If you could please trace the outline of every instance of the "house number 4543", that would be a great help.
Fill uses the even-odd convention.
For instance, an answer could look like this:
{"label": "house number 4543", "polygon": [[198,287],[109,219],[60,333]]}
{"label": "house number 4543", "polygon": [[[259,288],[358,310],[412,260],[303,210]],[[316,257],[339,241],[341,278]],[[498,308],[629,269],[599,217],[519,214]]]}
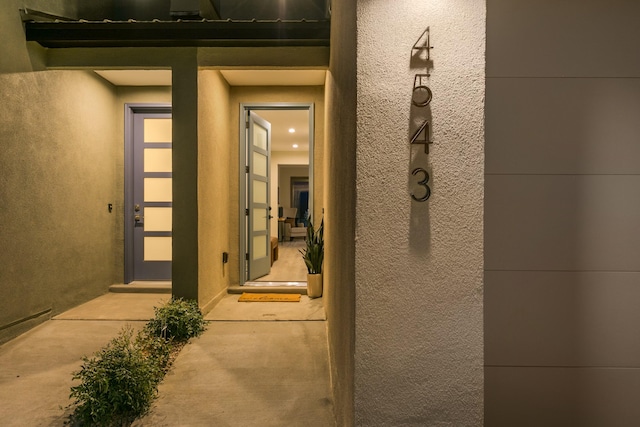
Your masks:
{"label": "house number 4543", "polygon": [[[428,70],[430,62],[430,51],[433,47],[430,43],[430,36],[428,27],[421,35],[412,48],[412,55],[417,54],[417,56],[424,58],[427,71],[425,74],[415,74],[414,79],[412,98],[412,104],[421,111],[422,119],[422,123],[410,139],[411,147],[415,144],[424,144],[425,154],[429,155],[429,146],[432,142],[430,136],[431,127],[425,109],[431,102],[433,95],[431,90],[423,81],[430,77]],[[414,184],[411,197],[414,201],[421,202],[425,202],[431,197],[431,190],[429,182],[430,176],[426,169],[422,167],[417,167],[412,172],[412,176],[419,180]]]}

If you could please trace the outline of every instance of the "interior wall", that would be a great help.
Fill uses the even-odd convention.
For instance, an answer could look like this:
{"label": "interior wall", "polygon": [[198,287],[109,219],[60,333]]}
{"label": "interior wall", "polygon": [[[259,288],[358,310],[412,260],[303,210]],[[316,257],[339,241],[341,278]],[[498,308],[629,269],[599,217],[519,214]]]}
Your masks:
{"label": "interior wall", "polygon": [[[483,421],[483,337],[482,322],[483,262],[483,222],[484,80],[485,4],[483,0],[455,0],[443,2],[390,1],[357,1],[357,174],[356,223],[355,424],[368,426],[411,425],[479,426]],[[411,49],[428,26],[431,34],[431,76],[425,81],[434,94],[428,111],[412,109],[412,90],[415,74],[426,72],[426,54]],[[411,134],[425,115],[431,122],[433,144],[427,157],[422,146],[410,147]],[[431,198],[425,203],[414,202],[409,193],[421,191],[411,173],[415,167],[425,167],[430,173]]]}
{"label": "interior wall", "polygon": [[199,304],[207,310],[225,294],[230,282],[230,272],[238,270],[238,264],[223,263],[223,252],[231,252],[233,247],[237,247],[236,239],[231,239],[230,226],[238,211],[231,203],[231,183],[236,181],[235,176],[230,170],[236,158],[232,157],[232,145],[229,104],[229,86],[218,70],[199,70],[198,75],[199,94],[198,99],[198,172],[199,270]]}
{"label": "interior wall", "polygon": [[125,111],[125,104],[132,103],[141,104],[139,103],[171,104],[171,87],[134,87],[123,86],[119,87],[115,87],[116,93],[116,104],[114,113],[117,125],[115,130],[118,140],[118,148],[115,161],[116,191],[116,196],[114,206],[114,212],[116,216],[116,226],[115,233],[116,239],[115,262],[114,268],[115,274],[114,283],[124,283],[124,266],[125,262],[124,255],[125,240],[124,221],[126,213],[124,209],[125,181],[124,167],[125,147],[124,139],[125,133],[124,125]]}
{"label": "interior wall", "polygon": [[[18,10],[24,2],[9,0],[0,4],[0,57],[4,58],[0,63],[0,187],[0,241],[4,242],[0,255],[0,290],[0,343],[7,340],[51,316],[106,292],[116,276],[114,269],[116,246],[115,230],[117,220],[115,212],[109,213],[107,204],[116,202],[115,160],[118,148],[115,116],[116,94],[114,88],[90,72],[76,71],[37,72],[40,66],[39,59],[31,56],[26,44]],[[60,3],[31,1],[29,7],[44,6],[53,13],[69,12]]]}
{"label": "interior wall", "polygon": [[[314,147],[314,217],[321,217],[324,206],[324,192],[323,179],[324,157],[324,88],[320,86],[298,86],[294,87],[282,86],[269,86],[265,87],[251,86],[231,86],[230,91],[230,101],[229,106],[231,114],[230,124],[232,137],[230,171],[231,206],[238,207],[239,212],[239,170],[240,142],[239,138],[240,108],[240,103],[313,103],[315,112]],[[239,284],[239,245],[240,225],[238,215],[234,215],[230,227],[230,234],[234,240],[231,246],[230,257],[238,268],[231,273],[231,284]]]}
{"label": "interior wall", "polygon": [[[273,205],[279,207],[291,207],[290,186],[290,180],[291,176],[309,176],[309,166],[297,167],[295,165],[308,165],[309,155],[307,151],[302,152],[292,151],[276,151],[271,153],[271,176],[275,178],[271,182],[271,193],[273,196]],[[273,216],[271,224],[272,236],[277,236],[277,216]],[[273,234],[274,228],[274,223],[276,228],[276,235]],[[294,173],[291,172],[292,169],[297,171]]]}
{"label": "interior wall", "polygon": [[[272,195],[272,202],[273,206],[284,207],[289,207],[290,201],[290,197],[286,196],[290,193],[290,183],[288,188],[283,188],[283,184],[280,179],[280,170],[279,166],[284,165],[295,165],[308,164],[309,160],[309,156],[308,151],[301,152],[293,151],[276,151],[271,153],[271,176],[276,178],[271,180],[271,186],[270,190]],[[277,210],[272,214],[271,225],[271,237],[278,237],[278,212]],[[306,176],[308,176],[308,166],[306,169]]]}
{"label": "interior wall", "polygon": [[308,177],[309,171],[309,166],[289,166],[291,167],[280,168],[277,181],[279,189],[280,199],[279,207],[285,207],[289,208],[292,207],[291,186],[291,178],[296,177]]}
{"label": "interior wall", "polygon": [[355,282],[356,174],[355,164],[356,154],[356,2],[332,2],[330,66],[326,76],[325,91],[325,141],[324,184],[325,254],[323,270],[323,298],[328,320],[327,327],[334,410],[338,426],[354,426],[354,368]]}
{"label": "interior wall", "polygon": [[640,58],[637,54],[639,3],[621,0],[516,1],[489,0],[487,15],[486,197],[485,272],[486,424],[493,426],[625,426],[638,424],[640,412],[636,397],[640,389],[640,347],[638,337],[640,286],[640,199],[637,192],[640,185],[640,121]]}

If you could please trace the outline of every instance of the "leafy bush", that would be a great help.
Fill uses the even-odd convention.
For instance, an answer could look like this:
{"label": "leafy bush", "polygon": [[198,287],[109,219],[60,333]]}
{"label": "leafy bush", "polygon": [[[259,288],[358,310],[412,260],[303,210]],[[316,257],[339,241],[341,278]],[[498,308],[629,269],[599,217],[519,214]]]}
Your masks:
{"label": "leafy bush", "polygon": [[[72,387],[70,397],[75,399],[76,408],[72,417],[83,425],[97,425],[104,426],[124,424],[145,413],[149,408],[157,392],[157,386],[164,376],[164,370],[170,358],[162,356],[169,353],[169,343],[164,342],[160,343],[155,337],[149,337],[145,334],[135,334],[130,327],[125,327],[122,332],[92,358],[84,357],[80,371],[74,373],[73,379],[82,381],[79,385]],[[161,356],[148,357],[151,353],[161,349]]]}
{"label": "leafy bush", "polygon": [[150,335],[146,329],[139,334],[139,340],[143,353],[150,361],[156,365],[160,375],[159,383],[166,372],[169,368],[172,362],[172,357],[176,348],[181,349],[182,346],[176,344],[171,340],[167,340],[163,338],[151,335]]}
{"label": "leafy bush", "polygon": [[135,335],[131,327],[125,327],[116,338],[91,358],[84,357],[81,369],[73,374],[73,379],[82,381],[79,385],[72,387],[70,396],[74,401],[75,408],[71,418],[71,423],[82,425],[115,426],[128,425],[136,418],[146,413],[157,393],[157,388],[178,352],[190,338],[200,335],[205,329],[205,321],[195,301],[187,301],[180,299],[173,299],[161,307],[155,307],[155,318],[148,322],[142,331]]}
{"label": "leafy bush", "polygon": [[322,267],[324,256],[324,240],[323,236],[324,230],[324,221],[323,218],[317,230],[315,230],[310,218],[309,219],[309,224],[307,228],[306,245],[304,250],[298,250],[302,255],[309,274],[318,274],[322,272]]}
{"label": "leafy bush", "polygon": [[174,339],[178,341],[186,341],[192,337],[199,336],[206,328],[206,323],[196,301],[172,298],[168,303],[161,307],[154,308],[155,312],[155,318],[150,321],[146,326],[146,330],[152,335],[168,339]]}

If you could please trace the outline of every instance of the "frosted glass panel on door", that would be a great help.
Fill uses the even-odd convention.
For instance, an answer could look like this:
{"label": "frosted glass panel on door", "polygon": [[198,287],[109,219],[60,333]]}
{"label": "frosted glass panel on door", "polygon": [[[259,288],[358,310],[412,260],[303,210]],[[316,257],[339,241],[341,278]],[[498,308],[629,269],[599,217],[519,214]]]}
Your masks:
{"label": "frosted glass panel on door", "polygon": [[254,146],[266,151],[267,149],[267,133],[266,129],[265,129],[260,126],[254,124],[254,140],[253,142]]}
{"label": "frosted glass panel on door", "polygon": [[266,231],[267,227],[267,217],[266,210],[263,208],[259,209],[253,209],[253,231]]}
{"label": "frosted glass panel on door", "polygon": [[163,143],[172,143],[172,118],[144,118],[144,143],[151,143],[156,142]]}
{"label": "frosted glass panel on door", "polygon": [[253,181],[253,203],[260,203],[267,204],[267,183],[260,181]]}
{"label": "frosted glass panel on door", "polygon": [[172,178],[144,178],[144,202],[172,202]]}
{"label": "frosted glass panel on door", "polygon": [[144,231],[165,231],[169,232],[172,231],[172,207],[144,207]]}
{"label": "frosted glass panel on door", "polygon": [[172,149],[146,148],[148,149],[144,149],[144,172],[172,172]]}
{"label": "frosted glass panel on door", "polygon": [[172,237],[144,237],[144,261],[172,261]]}
{"label": "frosted glass panel on door", "polygon": [[257,152],[253,152],[253,166],[254,168],[253,173],[258,176],[267,177],[267,156]]}
{"label": "frosted glass panel on door", "polygon": [[267,257],[267,236],[262,235],[260,236],[254,236],[253,241],[253,259],[255,260]]}

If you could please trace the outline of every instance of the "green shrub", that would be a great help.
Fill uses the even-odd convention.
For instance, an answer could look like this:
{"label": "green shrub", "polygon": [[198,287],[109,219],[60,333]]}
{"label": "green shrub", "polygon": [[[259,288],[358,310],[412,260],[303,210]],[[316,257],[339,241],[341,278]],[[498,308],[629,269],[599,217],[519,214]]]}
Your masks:
{"label": "green shrub", "polygon": [[106,346],[91,358],[84,357],[81,369],[73,374],[73,380],[80,380],[80,384],[71,388],[74,409],[70,420],[73,425],[87,425],[110,426],[130,425],[134,419],[146,413],[157,393],[157,387],[183,345],[192,337],[200,335],[205,329],[205,321],[195,301],[187,301],[180,299],[173,299],[161,307],[155,307],[155,318],[148,322],[142,331],[135,335],[131,327],[126,327]]}
{"label": "green shrub", "polygon": [[183,346],[177,345],[171,340],[167,340],[163,338],[152,335],[146,330],[141,331],[138,337],[140,345],[144,355],[150,360],[150,362],[156,365],[160,376],[158,383],[161,381],[164,375],[171,365],[175,348],[181,349]]}
{"label": "green shrub", "polygon": [[299,251],[302,255],[309,274],[318,274],[322,273],[322,266],[324,258],[324,219],[322,219],[320,225],[316,231],[309,217],[309,224],[307,228],[307,233],[305,241],[306,245],[304,249]]}
{"label": "green shrub", "polygon": [[199,336],[206,328],[206,323],[196,301],[172,298],[168,303],[160,307],[155,307],[155,318],[150,321],[146,326],[146,330],[152,335],[168,339],[174,339],[178,341],[186,341],[192,337]]}
{"label": "green shrub", "polygon": [[[155,338],[140,334],[135,335],[131,327],[125,327],[122,332],[92,358],[84,357],[80,371],[74,373],[73,379],[82,381],[79,385],[72,387],[70,397],[74,399],[75,409],[73,418],[83,425],[98,425],[103,426],[122,425],[147,412],[157,392],[157,386],[163,377],[165,368],[169,359],[163,356],[149,357],[150,351],[154,352],[161,349],[161,354],[168,353],[169,343],[161,343]],[[157,363],[162,360],[164,365]]]}

